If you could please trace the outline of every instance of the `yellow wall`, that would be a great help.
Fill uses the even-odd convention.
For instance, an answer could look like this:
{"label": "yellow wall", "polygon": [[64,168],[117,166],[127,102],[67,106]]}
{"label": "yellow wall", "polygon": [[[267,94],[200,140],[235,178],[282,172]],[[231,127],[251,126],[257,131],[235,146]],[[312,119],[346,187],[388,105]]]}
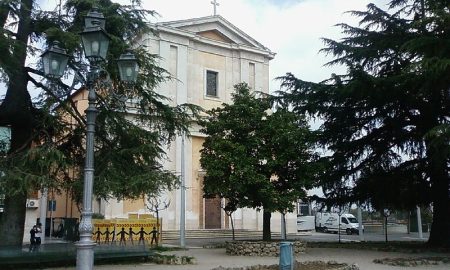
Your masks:
{"label": "yellow wall", "polygon": [[[80,212],[70,193],[64,190],[58,190],[60,191],[50,189],[48,192],[47,201],[47,205],[42,205],[39,207],[45,207],[47,210],[47,218],[53,217],[54,218],[80,218]],[[79,113],[83,115],[85,110],[88,106],[88,91],[84,89],[80,89],[72,95],[72,99]],[[73,117],[69,114],[65,112],[63,119],[73,126],[78,124]],[[50,212],[48,208],[48,202],[55,199],[56,203],[56,211]],[[77,172],[73,169],[69,169],[67,174],[74,179],[79,177]],[[79,172],[82,174],[84,172]]]}
{"label": "yellow wall", "polygon": [[50,190],[48,193],[48,201],[52,200],[56,200],[56,209],[57,210],[52,213],[48,210],[48,206],[49,205],[45,206],[47,209],[47,215],[48,219],[52,214],[52,217],[65,217],[72,218],[70,217],[78,218],[80,217],[80,213],[78,210],[77,206],[73,201],[71,195],[65,192],[66,191],[57,192]]}
{"label": "yellow wall", "polygon": [[201,167],[200,162],[200,150],[202,149],[202,145],[205,139],[200,137],[191,137],[192,143],[192,185],[192,194],[191,198],[192,202],[192,207],[194,212],[199,213],[199,227],[202,228],[203,226],[203,189],[202,191],[203,185],[202,177],[200,174]]}

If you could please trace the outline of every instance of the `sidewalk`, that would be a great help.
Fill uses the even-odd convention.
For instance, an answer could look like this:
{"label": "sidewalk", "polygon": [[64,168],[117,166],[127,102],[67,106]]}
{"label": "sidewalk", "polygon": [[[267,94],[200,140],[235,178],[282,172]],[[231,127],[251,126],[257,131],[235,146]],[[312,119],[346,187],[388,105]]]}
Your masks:
{"label": "sidewalk", "polygon": [[[197,265],[160,265],[145,263],[122,265],[105,265],[95,266],[95,269],[104,270],[108,269],[115,270],[195,270],[208,270],[219,266],[228,267],[241,267],[261,264],[265,265],[278,264],[279,257],[256,257],[230,256],[225,253],[225,249],[190,248],[190,249],[183,251],[164,252],[165,255],[173,254],[179,256],[190,256],[196,258]],[[314,248],[309,248],[306,253],[296,256],[296,260],[301,261],[312,261],[316,260],[341,262],[351,264],[357,263],[361,270],[380,270],[399,269],[422,270],[449,270],[449,265],[405,267],[396,267],[372,263],[374,259],[391,258],[396,258],[400,257],[405,258],[431,256],[444,256],[444,254],[408,254],[396,252],[384,252],[364,250],[344,249]],[[76,269],[75,267],[70,268],[49,268],[49,270]]]}

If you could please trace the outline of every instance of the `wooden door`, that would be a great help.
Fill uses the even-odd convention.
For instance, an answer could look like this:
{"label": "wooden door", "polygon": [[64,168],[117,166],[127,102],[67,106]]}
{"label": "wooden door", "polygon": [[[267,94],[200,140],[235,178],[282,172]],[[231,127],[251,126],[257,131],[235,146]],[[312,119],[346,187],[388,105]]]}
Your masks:
{"label": "wooden door", "polygon": [[205,199],[205,229],[220,229],[221,227],[221,199],[217,197],[218,198]]}

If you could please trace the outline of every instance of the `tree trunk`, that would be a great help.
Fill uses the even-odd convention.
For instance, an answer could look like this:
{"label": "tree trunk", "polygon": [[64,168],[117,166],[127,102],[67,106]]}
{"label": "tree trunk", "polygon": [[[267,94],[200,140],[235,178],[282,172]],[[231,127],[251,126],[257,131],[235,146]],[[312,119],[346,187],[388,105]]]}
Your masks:
{"label": "tree trunk", "polygon": [[[156,229],[158,232],[163,230],[160,229],[159,218],[159,212],[157,208],[156,210],[156,216],[157,220],[156,222],[157,226]],[[159,241],[157,240],[156,242],[156,246],[159,246]],[[160,237],[159,233],[158,235],[157,233],[157,239]]]}
{"label": "tree trunk", "polygon": [[270,227],[271,223],[271,212],[264,210],[263,213],[263,240],[266,241],[270,241],[271,239],[271,231]]}
{"label": "tree trunk", "polygon": [[338,242],[341,243],[341,210],[339,210],[338,219]]}
{"label": "tree trunk", "polygon": [[20,194],[13,196],[5,196],[5,204],[4,211],[2,215],[0,231],[1,238],[2,240],[0,244],[2,246],[9,246],[19,248],[22,246],[23,239],[24,233],[24,229],[26,209],[26,201],[27,197],[26,194]]}
{"label": "tree trunk", "polygon": [[428,244],[432,246],[441,247],[450,247],[450,179],[446,170],[446,159],[440,159],[440,162],[436,162],[431,174],[432,184],[432,192],[434,200],[433,205],[433,219]]}
{"label": "tree trunk", "polygon": [[[11,144],[10,153],[15,153],[29,150],[31,144],[32,126],[32,108],[31,99],[27,89],[27,85],[28,81],[26,72],[24,70],[25,61],[27,56],[27,44],[30,31],[30,23],[33,0],[22,0],[20,10],[20,19],[17,30],[17,41],[18,45],[13,52],[16,68],[9,74],[9,82],[7,91],[3,102],[0,107],[0,125],[10,125],[11,129]],[[23,239],[26,208],[27,190],[19,190],[15,194],[5,193],[5,206],[3,214],[0,221],[0,246],[12,246],[21,247]]]}
{"label": "tree trunk", "polygon": [[388,217],[386,216],[384,217],[385,229],[385,241],[387,244],[388,240]]}
{"label": "tree trunk", "polygon": [[411,213],[412,212],[408,211],[407,224],[407,234],[410,234],[411,232],[411,227],[410,229],[411,223],[410,225],[411,221]]}
{"label": "tree trunk", "polygon": [[232,229],[232,240],[235,240],[235,234],[234,223],[232,215],[233,212],[229,212],[231,213],[227,216],[229,216]]}

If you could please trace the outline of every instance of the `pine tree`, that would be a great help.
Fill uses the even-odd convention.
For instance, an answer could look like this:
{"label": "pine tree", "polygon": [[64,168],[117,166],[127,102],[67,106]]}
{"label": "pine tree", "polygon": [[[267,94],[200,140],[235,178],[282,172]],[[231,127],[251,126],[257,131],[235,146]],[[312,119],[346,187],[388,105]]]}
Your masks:
{"label": "pine tree", "polygon": [[[151,31],[147,19],[155,13],[141,8],[139,0],[133,0],[131,5],[121,5],[108,0],[64,0],[52,11],[40,10],[35,0],[5,0],[0,3],[0,49],[2,53],[0,60],[1,79],[7,84],[7,91],[0,108],[0,125],[10,126],[12,131],[11,146],[7,155],[1,158],[1,170],[0,185],[5,196],[5,206],[0,223],[0,245],[22,245],[25,216],[25,202],[29,191],[47,187],[56,190],[68,190],[78,201],[81,197],[81,188],[85,151],[85,119],[82,112],[78,111],[72,99],[73,86],[84,88],[83,79],[88,71],[87,61],[83,57],[79,33],[83,31],[83,18],[95,5],[106,17],[106,31],[111,38],[107,59],[107,65],[103,66],[110,76],[110,83],[98,86],[98,111],[96,132],[95,159],[96,165],[94,191],[100,197],[136,198],[145,194],[153,194],[165,188],[171,188],[178,182],[173,174],[163,169],[161,161],[164,157],[163,144],[170,142],[179,131],[186,131],[191,108],[195,114],[197,108],[187,105],[169,108],[165,98],[152,91],[158,83],[169,77],[164,70],[156,66],[156,56],[150,54],[145,47],[135,43],[138,38]],[[34,58],[56,40],[71,56],[65,76],[74,80],[71,86],[44,76],[38,63],[33,63]],[[140,66],[140,76],[133,88],[119,82],[116,61],[127,49],[133,49]],[[134,100],[134,114],[130,115],[125,100]],[[40,95],[35,100],[31,100],[30,91],[39,91]],[[74,171],[74,179],[69,171]]]}
{"label": "pine tree", "polygon": [[291,102],[295,111],[301,114],[305,113],[323,120],[321,144],[332,154],[322,160],[329,167],[320,180],[326,195],[336,203],[351,202],[366,202],[381,210],[386,207],[393,209],[413,209],[417,205],[432,205],[434,210],[429,244],[437,246],[450,246],[450,98],[450,1],[412,0],[393,0],[386,11],[370,3],[365,11],[351,11],[352,14],[361,18],[360,25],[356,27],[345,24],[340,24],[346,37],[339,41],[324,39],[326,46],[322,51],[335,57],[328,65],[345,65],[348,71],[342,75],[333,74],[331,78],[320,83],[313,83],[300,80],[289,74],[283,77],[282,85],[288,90],[284,95],[285,101]]}

